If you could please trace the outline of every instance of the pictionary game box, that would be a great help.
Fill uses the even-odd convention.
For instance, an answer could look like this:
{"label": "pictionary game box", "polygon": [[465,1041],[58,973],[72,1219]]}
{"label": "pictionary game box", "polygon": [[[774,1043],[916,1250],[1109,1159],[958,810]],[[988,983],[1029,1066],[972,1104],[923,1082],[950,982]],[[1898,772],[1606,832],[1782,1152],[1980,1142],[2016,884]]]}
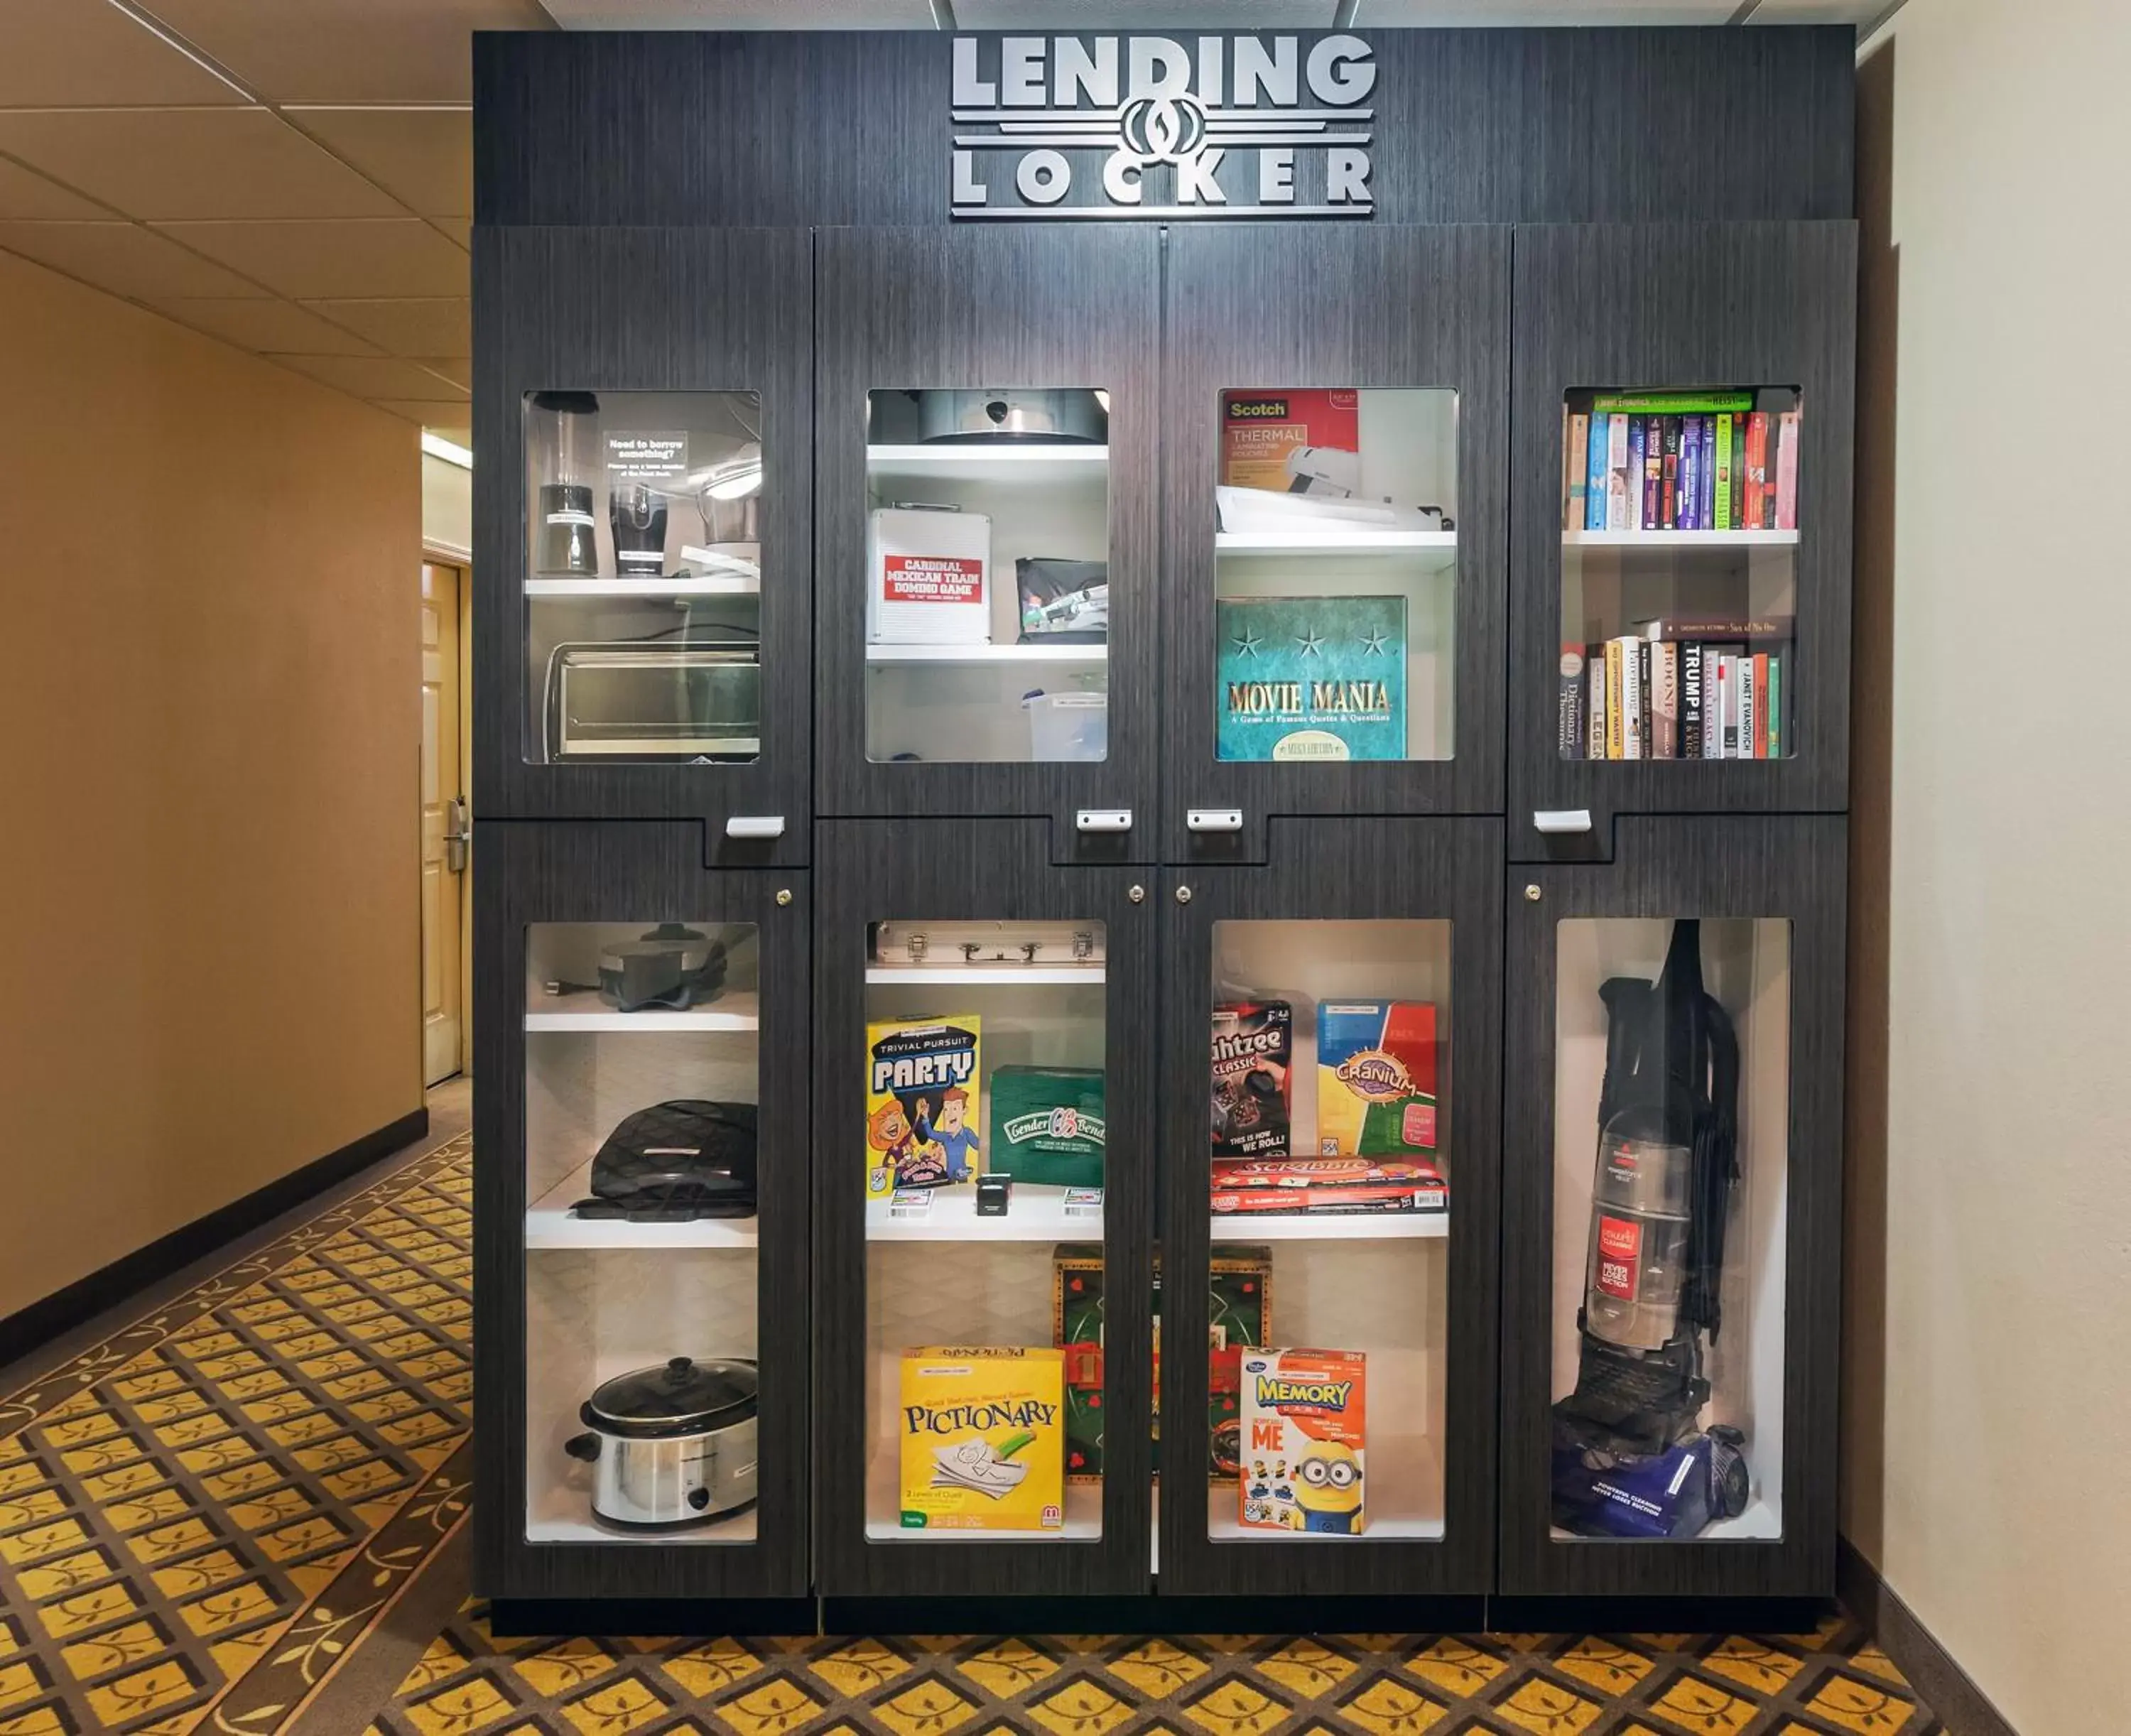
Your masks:
{"label": "pictionary game box", "polygon": [[928,1347],[906,1351],[902,1359],[899,1406],[900,1523],[906,1529],[1055,1531],[1063,1528],[1062,1358],[1056,1348]]}
{"label": "pictionary game box", "polygon": [[983,1168],[979,1138],[980,1019],[970,1014],[943,1020],[879,1021],[868,1025],[866,1197],[885,1199],[898,1188],[936,1186],[975,1179]]}
{"label": "pictionary game box", "polygon": [[1279,1529],[1334,1535],[1358,1535],[1365,1528],[1365,1356],[1357,1351],[1277,1349],[1246,1354],[1242,1360],[1243,1471],[1239,1485],[1239,1523],[1246,1528]]}
{"label": "pictionary game box", "polygon": [[1286,1156],[1290,1152],[1290,1074],[1292,1055],[1292,1005],[1284,1001],[1219,1002],[1213,1009],[1211,1047],[1211,1126],[1213,1154],[1216,1157]]}
{"label": "pictionary game box", "polygon": [[1406,1001],[1324,1001],[1317,1007],[1318,1122],[1319,1155],[1403,1156],[1436,1150],[1437,1011],[1433,1003]]}

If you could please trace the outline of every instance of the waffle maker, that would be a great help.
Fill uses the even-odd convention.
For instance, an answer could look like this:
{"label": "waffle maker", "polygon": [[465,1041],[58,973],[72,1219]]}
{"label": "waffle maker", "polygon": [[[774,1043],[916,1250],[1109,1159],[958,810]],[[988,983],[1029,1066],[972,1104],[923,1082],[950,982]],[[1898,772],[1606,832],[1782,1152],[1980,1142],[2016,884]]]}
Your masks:
{"label": "waffle maker", "polygon": [[757,1211],[756,1106],[701,1100],[675,1100],[658,1104],[629,1116],[610,1133],[596,1154],[591,1169],[592,1198],[577,1203],[572,1212],[580,1219],[685,1222],[698,1219],[754,1217]]}

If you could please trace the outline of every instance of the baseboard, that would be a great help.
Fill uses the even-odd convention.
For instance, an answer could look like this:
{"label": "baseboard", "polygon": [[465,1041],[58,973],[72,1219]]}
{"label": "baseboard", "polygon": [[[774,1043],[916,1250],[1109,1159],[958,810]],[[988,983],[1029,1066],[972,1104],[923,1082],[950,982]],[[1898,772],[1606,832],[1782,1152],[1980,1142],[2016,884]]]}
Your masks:
{"label": "baseboard", "polygon": [[1855,1617],[1873,1632],[1880,1646],[1948,1730],[1966,1736],[2019,1736],[2016,1731],[1928,1629],[1885,1583],[1873,1564],[1846,1538],[1838,1538],[1837,1572],[1839,1596]]}
{"label": "baseboard", "polygon": [[6,1367],[43,1346],[426,1135],[429,1122],[429,1110],[423,1107],[295,1170],[0,1320],[0,1367]]}

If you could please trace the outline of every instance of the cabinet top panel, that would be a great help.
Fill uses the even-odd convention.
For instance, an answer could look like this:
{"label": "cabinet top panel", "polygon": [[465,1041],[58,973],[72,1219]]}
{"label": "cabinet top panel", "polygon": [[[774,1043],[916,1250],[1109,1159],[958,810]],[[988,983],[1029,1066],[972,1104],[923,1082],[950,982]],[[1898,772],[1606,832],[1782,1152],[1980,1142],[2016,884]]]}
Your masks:
{"label": "cabinet top panel", "polygon": [[[1855,31],[1847,26],[1741,29],[1531,29],[1408,31],[1001,37],[908,32],[483,33],[475,36],[476,215],[483,224],[809,227],[946,224],[969,214],[979,184],[994,202],[1010,198],[1027,155],[1059,149],[1070,184],[1055,191],[1047,170],[1027,180],[1056,216],[1128,215],[1105,190],[1104,167],[1120,135],[1145,146],[1142,215],[1243,217],[1279,200],[1395,223],[1843,218],[1853,214]],[[1307,132],[1267,132],[1283,66],[1300,74],[1294,116],[1329,116],[1367,160],[1341,184]],[[1308,107],[1319,51],[1332,70],[1367,68],[1333,110]],[[1156,124],[1131,101],[1133,77],[1181,85]],[[985,93],[1051,117],[1060,136],[1033,136],[1011,108],[972,106]],[[1194,194],[1171,163],[1195,151],[1221,190]],[[998,146],[1001,115],[1029,149]],[[1100,133],[1100,148],[1070,142]]]}

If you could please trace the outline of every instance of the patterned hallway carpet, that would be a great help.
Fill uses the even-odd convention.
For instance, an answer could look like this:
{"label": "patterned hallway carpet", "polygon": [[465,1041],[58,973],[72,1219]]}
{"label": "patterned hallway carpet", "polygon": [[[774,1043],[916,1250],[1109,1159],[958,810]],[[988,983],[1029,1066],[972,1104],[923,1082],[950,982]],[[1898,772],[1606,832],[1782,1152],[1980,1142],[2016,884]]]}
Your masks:
{"label": "patterned hallway carpet", "polygon": [[1401,1635],[496,1640],[463,1590],[470,1430],[471,1145],[464,1135],[415,1156],[376,1184],[0,1401],[0,1736],[122,1731],[131,1736],[678,1736],[678,1733],[981,1736],[1007,1730],[1060,1736],[1301,1736],[1323,1729],[1396,1736],[1946,1736],[1891,1663],[1853,1624],[1832,1620],[1813,1636]]}

